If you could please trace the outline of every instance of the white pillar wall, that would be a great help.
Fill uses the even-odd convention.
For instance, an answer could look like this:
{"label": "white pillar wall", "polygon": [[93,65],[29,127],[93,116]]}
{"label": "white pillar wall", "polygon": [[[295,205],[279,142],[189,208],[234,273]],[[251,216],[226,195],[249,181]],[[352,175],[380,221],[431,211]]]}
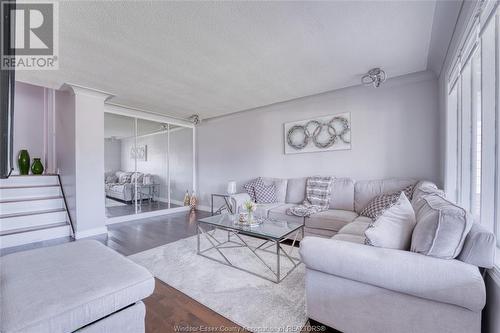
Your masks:
{"label": "white pillar wall", "polygon": [[81,238],[106,233],[105,218],[104,166],[104,102],[114,95],[100,91],[67,83],[62,88],[69,91],[74,95],[75,125],[75,200],[75,230],[75,238]]}

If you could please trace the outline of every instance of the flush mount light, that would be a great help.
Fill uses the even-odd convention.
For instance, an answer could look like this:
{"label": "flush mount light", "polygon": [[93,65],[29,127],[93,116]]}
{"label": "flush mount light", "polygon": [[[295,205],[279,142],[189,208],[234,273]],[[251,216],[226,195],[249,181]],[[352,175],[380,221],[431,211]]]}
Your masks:
{"label": "flush mount light", "polygon": [[374,68],[370,70],[369,69],[368,73],[363,76],[362,75],[361,82],[365,85],[373,85],[373,87],[378,88],[386,79],[386,72],[379,68]]}
{"label": "flush mount light", "polygon": [[187,119],[193,123],[194,125],[198,125],[201,121],[201,119],[199,115],[195,114],[194,114],[187,118]]}

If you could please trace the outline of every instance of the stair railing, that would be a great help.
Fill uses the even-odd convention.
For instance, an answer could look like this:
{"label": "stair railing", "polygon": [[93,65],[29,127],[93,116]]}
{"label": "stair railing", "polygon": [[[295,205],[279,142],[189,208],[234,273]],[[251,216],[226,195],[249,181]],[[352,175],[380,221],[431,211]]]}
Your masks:
{"label": "stair railing", "polygon": [[74,238],[75,233],[75,229],[73,223],[67,201],[63,187],[61,179],[60,174],[57,174],[59,184],[63,199],[66,210],[70,225],[73,237]]}

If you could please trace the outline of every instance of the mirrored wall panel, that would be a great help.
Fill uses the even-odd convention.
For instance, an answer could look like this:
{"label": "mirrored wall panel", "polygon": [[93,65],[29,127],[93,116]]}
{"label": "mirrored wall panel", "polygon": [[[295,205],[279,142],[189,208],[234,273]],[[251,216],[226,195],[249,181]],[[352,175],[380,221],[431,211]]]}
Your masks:
{"label": "mirrored wall panel", "polygon": [[113,114],[105,112],[105,169],[106,215],[109,218],[175,208],[183,206],[186,193],[192,194],[193,186],[194,158],[193,153],[193,129],[171,124]]}

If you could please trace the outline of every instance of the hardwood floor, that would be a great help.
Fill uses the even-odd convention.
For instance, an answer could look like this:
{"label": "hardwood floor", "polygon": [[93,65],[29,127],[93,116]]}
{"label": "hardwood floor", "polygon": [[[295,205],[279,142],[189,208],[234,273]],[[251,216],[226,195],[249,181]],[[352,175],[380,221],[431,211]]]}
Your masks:
{"label": "hardwood floor", "polygon": [[[190,328],[192,332],[210,331],[215,332],[245,332],[245,330],[229,320],[172,287],[155,278],[155,289],[153,294],[144,301],[146,305],[146,333],[163,333],[179,331],[183,328]],[[196,234],[196,219],[211,215],[207,212],[199,211],[195,212],[174,214],[121,223],[108,226],[108,235],[103,237],[93,237],[109,247],[126,256],[179,240]],[[37,243],[4,250],[0,253],[2,255],[34,248],[54,245],[70,241],[69,238]],[[338,332],[317,323],[313,323],[316,327],[312,328],[309,322],[301,332],[319,331],[324,332]]]}

